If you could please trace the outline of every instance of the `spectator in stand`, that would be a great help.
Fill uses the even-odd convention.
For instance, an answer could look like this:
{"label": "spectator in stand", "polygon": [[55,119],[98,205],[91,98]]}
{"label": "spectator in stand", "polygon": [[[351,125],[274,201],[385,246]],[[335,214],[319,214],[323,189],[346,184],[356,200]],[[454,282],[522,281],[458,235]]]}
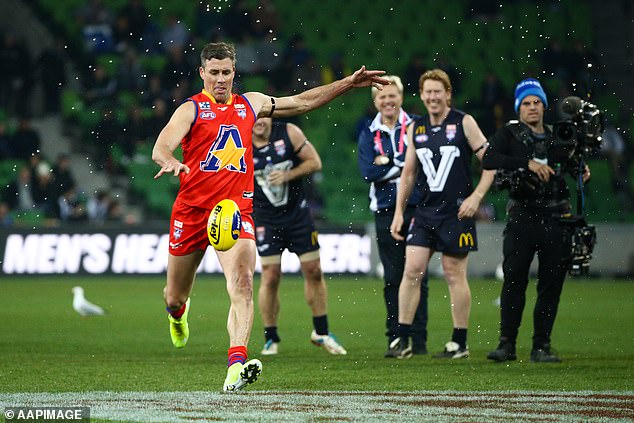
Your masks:
{"label": "spectator in stand", "polygon": [[12,140],[8,132],[7,124],[4,120],[0,120],[0,160],[12,158],[14,157],[14,154],[12,144]]}
{"label": "spectator in stand", "polygon": [[108,221],[119,221],[123,220],[124,215],[122,206],[121,202],[113,198],[110,202],[108,209],[107,218]]}
{"label": "spectator in stand", "polygon": [[145,7],[142,0],[128,0],[127,4],[119,10],[118,15],[127,18],[130,37],[130,40],[134,42],[138,47],[141,43],[141,39],[143,38],[149,23],[149,13]]}
{"label": "spectator in stand", "polygon": [[602,135],[603,141],[601,145],[601,152],[603,156],[607,158],[610,168],[610,177],[613,191],[616,195],[619,205],[619,212],[621,213],[634,211],[634,194],[628,180],[628,160],[626,156],[626,145],[625,140],[621,132],[612,124],[608,122]]}
{"label": "spectator in stand", "polygon": [[321,84],[321,76],[320,67],[313,56],[309,56],[301,66],[295,67],[292,80],[293,80],[292,89],[296,92],[300,92],[317,86]]}
{"label": "spectator in stand", "polygon": [[148,125],[147,119],[144,116],[143,110],[139,107],[133,107],[129,109],[127,118],[124,129],[124,135],[122,138],[123,145],[122,146],[124,153],[130,158],[132,158],[138,147],[148,141],[151,129]]}
{"label": "spectator in stand", "polygon": [[414,93],[418,91],[418,86],[420,75],[422,75],[428,68],[420,54],[415,54],[411,59],[407,66],[405,71],[404,88],[405,92]]}
{"label": "spectator in stand", "polygon": [[88,4],[77,10],[76,15],[76,19],[82,33],[84,42],[84,46],[87,52],[97,54],[109,52],[114,49],[114,41],[112,28],[114,23],[114,12],[101,0],[90,0]]}
{"label": "spectator in stand", "polygon": [[166,26],[162,33],[161,38],[162,46],[166,51],[175,48],[182,50],[186,47],[189,39],[189,30],[181,20],[175,14],[170,14],[167,18]]}
{"label": "spectator in stand", "polygon": [[58,155],[56,163],[52,170],[54,178],[53,182],[55,191],[59,195],[71,188],[76,187],[75,179],[72,173],[70,156],[64,152]]}
{"label": "spectator in stand", "polygon": [[87,216],[90,222],[97,223],[103,223],[108,217],[110,207],[112,200],[109,192],[104,190],[98,190],[94,196],[89,197],[86,208],[87,212]]}
{"label": "spectator in stand", "polygon": [[29,52],[24,44],[19,41],[13,33],[10,32],[4,35],[0,49],[0,108],[4,109],[10,114],[29,114],[30,97],[33,79],[32,74],[32,61]]}
{"label": "spectator in stand", "polygon": [[35,154],[39,153],[41,144],[41,140],[38,131],[33,128],[31,120],[29,116],[23,116],[20,120],[17,128],[12,137],[11,146],[14,157],[19,159],[28,160]]}
{"label": "spectator in stand", "polygon": [[1,200],[6,203],[11,210],[19,212],[34,210],[35,205],[31,179],[31,172],[28,166],[23,166],[18,172],[17,178],[8,184],[3,191],[2,199]]}
{"label": "spectator in stand", "polygon": [[184,79],[188,79],[192,77],[195,66],[190,63],[189,64],[182,48],[173,47],[168,48],[168,60],[162,72],[162,83],[164,88],[170,91],[175,87]]}
{"label": "spectator in stand", "polygon": [[61,104],[61,95],[67,81],[65,67],[66,58],[65,49],[65,43],[64,39],[58,36],[54,40],[53,44],[45,49],[37,60],[37,68],[39,76],[39,81],[42,83],[44,108],[45,113],[51,114],[55,114],[59,113]]}
{"label": "spectator in stand", "polygon": [[139,60],[137,51],[134,47],[128,46],[123,53],[123,57],[118,66],[116,75],[117,87],[120,90],[134,91],[136,95],[144,87],[145,81],[145,72],[142,67]]}
{"label": "spectator in stand", "polygon": [[157,98],[152,105],[152,114],[148,120],[147,127],[151,128],[151,135],[156,135],[155,133],[158,129],[166,125],[170,117],[168,113],[168,103],[163,99]]}
{"label": "spectator in stand", "polygon": [[57,217],[57,210],[55,202],[57,195],[53,181],[54,179],[52,171],[47,162],[41,161],[35,168],[35,182],[33,183],[32,190],[35,207],[43,213],[45,217]]}
{"label": "spectator in stand", "polygon": [[569,80],[569,76],[566,63],[568,59],[567,55],[560,41],[553,37],[548,45],[541,54],[540,61],[540,66],[544,73],[559,80],[564,84]]}
{"label": "spectator in stand", "polygon": [[322,68],[322,80],[324,84],[326,84],[342,78],[346,75],[350,74],[350,69],[346,65],[343,59],[343,54],[340,52],[334,52],[330,57],[328,64]]}
{"label": "spectator in stand", "polygon": [[511,118],[505,111],[511,109],[507,96],[505,94],[505,90],[496,74],[492,71],[488,71],[481,87],[481,116],[479,120],[483,133],[488,134],[494,132],[502,126]]}
{"label": "spectator in stand", "polygon": [[157,74],[150,74],[148,78],[148,85],[147,89],[142,92],[141,97],[141,102],[144,107],[153,107],[156,100],[161,100],[166,101],[169,99],[169,95],[165,90],[161,82],[161,76]]}
{"label": "spectator in stand", "polygon": [[70,188],[57,199],[57,203],[59,210],[59,217],[62,222],[74,222],[85,221],[87,218],[86,210],[79,197],[75,188]]}
{"label": "spectator in stand", "polygon": [[279,17],[274,3],[270,0],[258,0],[255,8],[252,13],[252,18],[253,22],[252,26],[256,39],[260,39],[266,37],[268,33],[277,35],[279,31]]}
{"label": "spectator in stand", "polygon": [[121,137],[122,129],[115,116],[112,110],[106,109],[103,113],[102,117],[92,133],[95,150],[95,165],[101,170],[105,170],[110,173],[114,171],[111,156],[111,147],[113,143]]}
{"label": "spectator in stand", "polygon": [[10,227],[12,226],[14,221],[12,216],[11,216],[9,207],[7,203],[2,201],[0,201],[0,227]]}
{"label": "spectator in stand", "polygon": [[84,98],[89,105],[102,105],[104,102],[112,100],[117,90],[117,80],[110,76],[102,64],[97,64],[95,67],[93,72],[89,74],[85,82],[85,91]]}

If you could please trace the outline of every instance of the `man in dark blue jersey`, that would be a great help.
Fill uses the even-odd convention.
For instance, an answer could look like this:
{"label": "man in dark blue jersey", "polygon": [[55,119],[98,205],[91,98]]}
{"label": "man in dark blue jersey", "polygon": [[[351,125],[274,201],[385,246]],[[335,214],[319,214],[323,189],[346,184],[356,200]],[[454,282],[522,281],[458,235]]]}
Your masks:
{"label": "man in dark blue jersey", "polygon": [[283,251],[287,249],[298,256],[305,281],[305,298],[312,312],[314,330],[310,337],[311,342],[335,355],[347,355],[345,349],[329,331],[327,315],[327,289],[321,268],[317,233],[304,193],[303,178],[321,169],[321,158],[298,126],[290,123],[274,122],[269,118],[259,118],[254,124],[252,141],[253,145],[255,186],[253,215],[256,228],[256,243],[262,266],[261,283],[258,296],[258,302],[264,325],[265,344],[261,354],[266,355],[278,354],[280,339],[277,330],[280,302],[278,291],[281,278],[281,259]]}
{"label": "man in dark blue jersey", "polygon": [[467,278],[468,252],[477,250],[477,240],[474,215],[494,179],[495,171],[483,171],[478,186],[473,190],[471,178],[471,162],[473,153],[481,160],[487,146],[487,141],[472,116],[451,107],[452,86],[448,75],[439,68],[424,73],[419,80],[420,95],[428,114],[416,119],[408,130],[409,145],[398,191],[394,218],[391,226],[392,236],[398,240],[402,240],[403,215],[408,199],[414,189],[422,189],[422,195],[407,235],[406,262],[403,278],[399,290],[399,320],[398,337],[389,347],[396,358],[409,358],[412,354],[410,331],[419,298],[418,291],[429,261],[435,251],[442,252],[442,267],[449,291],[453,324],[453,334],[443,351],[432,357],[457,359],[468,357],[467,334],[471,303],[471,296]]}

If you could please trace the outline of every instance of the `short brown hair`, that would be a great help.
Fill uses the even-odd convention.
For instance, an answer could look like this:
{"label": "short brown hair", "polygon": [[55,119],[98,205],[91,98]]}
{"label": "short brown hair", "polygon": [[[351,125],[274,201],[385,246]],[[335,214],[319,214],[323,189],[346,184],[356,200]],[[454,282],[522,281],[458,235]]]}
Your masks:
{"label": "short brown hair", "polygon": [[200,57],[201,61],[201,65],[204,69],[206,61],[213,59],[223,60],[227,58],[231,59],[233,65],[235,66],[236,59],[236,55],[235,48],[232,44],[223,42],[216,43],[209,43],[205,45],[201,52]]}
{"label": "short brown hair", "polygon": [[[452,93],[452,87],[450,79],[447,73],[441,69],[433,69],[427,71],[420,76],[419,81],[419,90],[422,92],[425,80],[431,80],[438,81],[442,83],[446,91]],[[449,101],[449,105],[451,105],[451,101]]]}

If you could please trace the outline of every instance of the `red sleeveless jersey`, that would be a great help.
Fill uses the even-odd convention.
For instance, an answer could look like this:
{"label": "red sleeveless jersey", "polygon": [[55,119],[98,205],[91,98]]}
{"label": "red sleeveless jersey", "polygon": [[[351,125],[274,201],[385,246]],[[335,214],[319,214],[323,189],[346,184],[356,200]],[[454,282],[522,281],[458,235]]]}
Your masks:
{"label": "red sleeveless jersey", "polygon": [[182,140],[183,163],[191,169],[189,174],[181,173],[178,199],[190,206],[210,209],[219,201],[226,198],[234,200],[238,205],[242,213],[251,214],[254,186],[252,138],[252,129],[256,119],[255,113],[247,99],[242,95],[233,94],[229,102],[225,104],[216,103],[212,96],[204,90],[186,100],[193,102],[196,108],[196,116],[189,132]]}

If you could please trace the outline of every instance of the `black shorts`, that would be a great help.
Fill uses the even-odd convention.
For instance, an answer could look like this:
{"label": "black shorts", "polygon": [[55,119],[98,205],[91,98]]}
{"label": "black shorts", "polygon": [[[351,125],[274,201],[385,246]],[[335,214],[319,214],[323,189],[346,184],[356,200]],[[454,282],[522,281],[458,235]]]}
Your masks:
{"label": "black shorts", "polygon": [[318,236],[313,220],[309,213],[308,208],[300,216],[292,221],[273,224],[268,223],[262,224],[256,219],[256,243],[258,252],[261,257],[281,255],[285,248],[299,256],[306,253],[319,250]]}
{"label": "black shorts", "polygon": [[407,245],[421,246],[429,248],[435,251],[451,254],[462,254],[471,251],[477,251],[477,237],[474,219],[464,219],[460,220],[455,217],[452,217],[434,222],[422,218],[417,214],[411,223],[406,240]]}

